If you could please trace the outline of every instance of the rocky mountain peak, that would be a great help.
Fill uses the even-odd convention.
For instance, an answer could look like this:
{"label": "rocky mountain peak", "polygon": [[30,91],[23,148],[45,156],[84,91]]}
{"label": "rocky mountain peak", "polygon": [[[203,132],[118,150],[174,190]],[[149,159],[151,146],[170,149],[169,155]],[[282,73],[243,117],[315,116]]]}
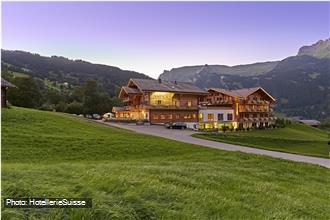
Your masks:
{"label": "rocky mountain peak", "polygon": [[297,55],[299,56],[306,55],[315,57],[320,58],[330,58],[330,38],[324,40],[320,40],[314,44],[313,44],[309,46],[304,46],[300,48]]}

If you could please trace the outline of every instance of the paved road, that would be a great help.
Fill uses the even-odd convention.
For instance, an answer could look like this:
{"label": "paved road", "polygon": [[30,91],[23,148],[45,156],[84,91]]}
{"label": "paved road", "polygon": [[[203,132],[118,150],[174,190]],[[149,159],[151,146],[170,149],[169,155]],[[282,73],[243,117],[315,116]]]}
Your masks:
{"label": "paved road", "polygon": [[196,138],[191,136],[196,131],[186,130],[174,130],[166,129],[162,126],[151,125],[151,126],[146,125],[144,126],[138,126],[134,124],[126,124],[105,122],[99,121],[99,123],[106,124],[112,126],[121,128],[133,131],[140,133],[146,134],[163,137],[165,138],[179,141],[199,145],[219,149],[231,151],[238,151],[243,152],[263,155],[295,161],[309,163],[318,165],[326,167],[330,169],[330,159],[299,155],[295,154],[286,153],[267,150],[248,147],[241,146],[237,145],[229,144],[213,141]]}

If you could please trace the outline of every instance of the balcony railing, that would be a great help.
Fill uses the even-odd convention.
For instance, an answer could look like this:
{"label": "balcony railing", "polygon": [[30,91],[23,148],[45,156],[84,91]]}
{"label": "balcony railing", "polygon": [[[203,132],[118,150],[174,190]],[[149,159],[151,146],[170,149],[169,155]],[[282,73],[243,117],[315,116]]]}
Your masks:
{"label": "balcony railing", "polygon": [[167,106],[161,105],[152,105],[148,106],[149,108],[154,109],[198,109],[198,106],[192,106],[182,105],[178,106],[172,105]]}
{"label": "balcony railing", "polygon": [[124,102],[128,102],[129,100],[129,98],[123,98],[122,101]]}
{"label": "balcony railing", "polygon": [[250,104],[256,104],[259,105],[257,104],[262,105],[268,105],[271,103],[269,101],[261,100],[247,100],[247,102],[245,103]]}
{"label": "balcony railing", "polygon": [[202,105],[206,106],[207,105],[232,105],[234,102],[230,100],[226,101],[222,100],[215,100],[213,101],[200,101],[199,104]]}
{"label": "balcony railing", "polygon": [[273,109],[256,108],[255,109],[246,107],[247,108],[239,109],[240,112],[273,112]]}
{"label": "balcony railing", "polygon": [[258,117],[250,118],[252,117],[246,118],[248,117],[245,117],[241,118],[237,121],[242,122],[270,122],[276,120],[276,117]]}
{"label": "balcony railing", "polygon": [[215,104],[233,104],[233,101],[231,100],[216,100],[212,102]]}

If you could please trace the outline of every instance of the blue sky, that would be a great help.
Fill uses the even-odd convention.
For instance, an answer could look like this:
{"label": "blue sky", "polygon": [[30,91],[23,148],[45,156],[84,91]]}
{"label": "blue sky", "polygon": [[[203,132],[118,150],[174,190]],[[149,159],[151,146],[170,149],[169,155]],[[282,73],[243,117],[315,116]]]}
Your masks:
{"label": "blue sky", "polygon": [[156,78],[163,70],[188,65],[219,64],[234,65],[273,60],[279,60],[295,54],[301,46],[311,44],[321,39],[329,38],[329,2],[2,2],[2,48],[22,50],[38,53],[42,55],[59,55],[74,59],[83,59],[90,62],[107,64],[130,70],[141,72]]}

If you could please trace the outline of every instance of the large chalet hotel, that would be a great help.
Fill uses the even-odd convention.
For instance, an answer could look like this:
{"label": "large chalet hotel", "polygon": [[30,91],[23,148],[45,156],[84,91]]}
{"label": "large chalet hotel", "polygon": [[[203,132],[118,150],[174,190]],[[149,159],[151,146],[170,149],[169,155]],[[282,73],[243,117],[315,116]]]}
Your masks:
{"label": "large chalet hotel", "polygon": [[152,124],[159,124],[169,122],[185,122],[189,125],[197,125],[201,129],[221,128],[224,126],[231,128],[247,128],[265,126],[273,124],[275,119],[272,115],[272,104],[276,101],[273,97],[261,87],[235,90],[228,90],[217,88],[210,88],[205,91],[189,83],[181,82],[172,82],[159,80],[145,79],[130,79],[127,85],[122,87],[119,93],[119,97],[124,103],[124,107],[114,107],[113,110],[117,119],[149,122]]}

